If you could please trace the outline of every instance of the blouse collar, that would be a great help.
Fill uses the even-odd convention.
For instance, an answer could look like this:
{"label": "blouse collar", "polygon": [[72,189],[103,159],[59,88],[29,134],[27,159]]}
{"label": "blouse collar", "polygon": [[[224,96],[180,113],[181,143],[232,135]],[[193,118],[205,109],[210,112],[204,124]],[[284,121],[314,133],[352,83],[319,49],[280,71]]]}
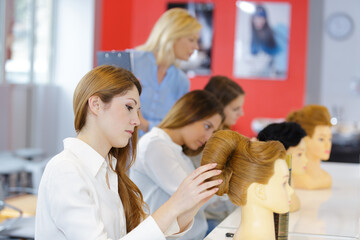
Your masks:
{"label": "blouse collar", "polygon": [[[108,166],[108,161],[106,160],[96,151],[89,145],[83,141],[77,138],[67,138],[63,140],[64,144],[64,149],[70,150],[73,153],[78,157],[79,161],[82,166],[87,168],[93,176],[96,176],[103,165]],[[116,159],[112,157],[112,166],[115,167],[116,163]]]}

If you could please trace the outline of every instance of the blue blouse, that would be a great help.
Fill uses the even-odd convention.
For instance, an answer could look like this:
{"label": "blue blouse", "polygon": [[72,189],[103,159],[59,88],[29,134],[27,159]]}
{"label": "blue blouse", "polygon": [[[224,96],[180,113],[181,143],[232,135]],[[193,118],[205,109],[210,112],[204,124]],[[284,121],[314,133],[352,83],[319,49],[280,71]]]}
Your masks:
{"label": "blue blouse", "polygon": [[[158,83],[156,58],[152,52],[133,50],[128,50],[133,53],[133,74],[140,80],[142,87],[142,92],[140,97],[141,105],[141,112],[145,119],[149,121],[149,132],[153,126],[157,126],[165,116],[176,101],[189,91],[190,85],[189,79],[183,71],[173,65],[169,67],[163,80],[160,84]],[[143,132],[139,131],[140,136],[144,134]]]}

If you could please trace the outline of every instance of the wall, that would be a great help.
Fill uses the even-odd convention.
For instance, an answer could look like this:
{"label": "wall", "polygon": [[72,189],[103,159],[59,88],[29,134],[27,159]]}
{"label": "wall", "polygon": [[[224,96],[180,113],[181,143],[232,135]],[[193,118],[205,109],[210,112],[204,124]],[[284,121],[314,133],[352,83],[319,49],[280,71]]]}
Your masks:
{"label": "wall", "polygon": [[[274,81],[239,79],[235,79],[244,89],[247,93],[244,107],[245,115],[239,120],[234,129],[246,135],[253,136],[250,126],[252,120],[257,117],[281,118],[286,116],[289,111],[302,107],[304,100],[307,27],[308,0],[286,0],[277,2],[290,2],[292,9],[291,15],[292,15],[290,35],[289,73],[287,81]],[[155,1],[147,0],[118,1],[112,0],[104,0],[102,11],[102,25],[101,50],[123,49],[135,47],[145,41],[153,25],[161,14],[166,10],[167,0],[159,0]],[[214,0],[209,2],[213,2],[215,6],[214,15],[214,32],[212,72],[213,75],[220,74],[232,77],[234,35],[236,11],[235,1]],[[196,77],[191,80],[191,89],[202,89],[208,80],[209,76],[204,77]],[[118,14],[120,11],[125,14]]]}
{"label": "wall", "polygon": [[59,119],[57,129],[57,134],[54,145],[58,147],[57,152],[63,150],[63,145],[62,140],[67,137],[75,136],[74,123],[74,116],[72,106],[73,93],[78,82],[88,71],[92,69],[93,63],[95,20],[95,0],[62,0],[56,2],[56,28],[55,39],[56,39],[54,51],[55,61],[55,70],[53,78],[53,83],[59,87],[58,100],[57,98],[58,106],[57,107]]}
{"label": "wall", "polygon": [[[312,103],[325,105],[329,110],[331,114],[345,121],[360,121],[360,111],[353,107],[360,104],[360,71],[359,67],[360,61],[360,49],[359,45],[360,39],[360,31],[359,27],[360,19],[358,12],[360,8],[360,1],[356,0],[337,1],[335,0],[310,0],[310,6],[309,43],[308,56],[307,91],[306,104]],[[354,26],[354,30],[348,39],[339,41],[330,37],[326,29],[327,22],[330,16],[336,12],[341,12],[350,16],[353,20]],[[359,85],[358,93],[352,87],[352,86],[356,81]],[[341,108],[342,114],[338,115]]]}
{"label": "wall", "polygon": [[357,93],[352,90],[351,86],[356,80],[359,85],[360,83],[360,70],[359,66],[360,62],[360,28],[359,30],[360,17],[359,13],[360,9],[360,1],[356,0],[348,0],[339,2],[335,0],[326,0],[324,3],[324,11],[323,26],[325,26],[330,15],[337,12],[344,12],[352,18],[354,25],[354,31],[350,37],[342,41],[334,40],[323,30],[323,46],[321,72],[321,94],[320,103],[328,107],[332,114],[336,114],[335,108],[342,108],[341,118],[346,121],[360,121],[360,112],[358,106],[360,106],[360,88]]}
{"label": "wall", "polygon": [[29,147],[29,140],[30,128],[29,124],[31,120],[31,112],[29,111],[30,107],[31,86],[26,85],[10,84],[4,84],[0,86],[0,107],[1,111],[0,118],[0,151],[5,150],[3,151],[15,150],[19,148]]}

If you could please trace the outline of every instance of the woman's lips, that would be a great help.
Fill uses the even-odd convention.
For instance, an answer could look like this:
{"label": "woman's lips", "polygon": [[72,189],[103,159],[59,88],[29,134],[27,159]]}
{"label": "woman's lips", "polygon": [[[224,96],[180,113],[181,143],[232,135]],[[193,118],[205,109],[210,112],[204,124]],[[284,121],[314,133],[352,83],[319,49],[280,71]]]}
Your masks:
{"label": "woman's lips", "polygon": [[128,132],[131,136],[133,133],[133,131],[129,130],[126,130],[126,132]]}

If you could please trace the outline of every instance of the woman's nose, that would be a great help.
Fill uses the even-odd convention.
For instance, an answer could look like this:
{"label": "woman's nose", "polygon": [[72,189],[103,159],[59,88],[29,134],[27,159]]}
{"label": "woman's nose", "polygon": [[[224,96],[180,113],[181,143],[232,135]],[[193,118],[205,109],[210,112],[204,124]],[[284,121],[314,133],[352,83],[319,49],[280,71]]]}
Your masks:
{"label": "woman's nose", "polygon": [[194,49],[197,50],[199,49],[199,45],[198,41],[195,41],[195,44]]}
{"label": "woman's nose", "polygon": [[138,114],[136,114],[132,119],[131,124],[137,126],[141,125],[140,124],[140,119]]}

